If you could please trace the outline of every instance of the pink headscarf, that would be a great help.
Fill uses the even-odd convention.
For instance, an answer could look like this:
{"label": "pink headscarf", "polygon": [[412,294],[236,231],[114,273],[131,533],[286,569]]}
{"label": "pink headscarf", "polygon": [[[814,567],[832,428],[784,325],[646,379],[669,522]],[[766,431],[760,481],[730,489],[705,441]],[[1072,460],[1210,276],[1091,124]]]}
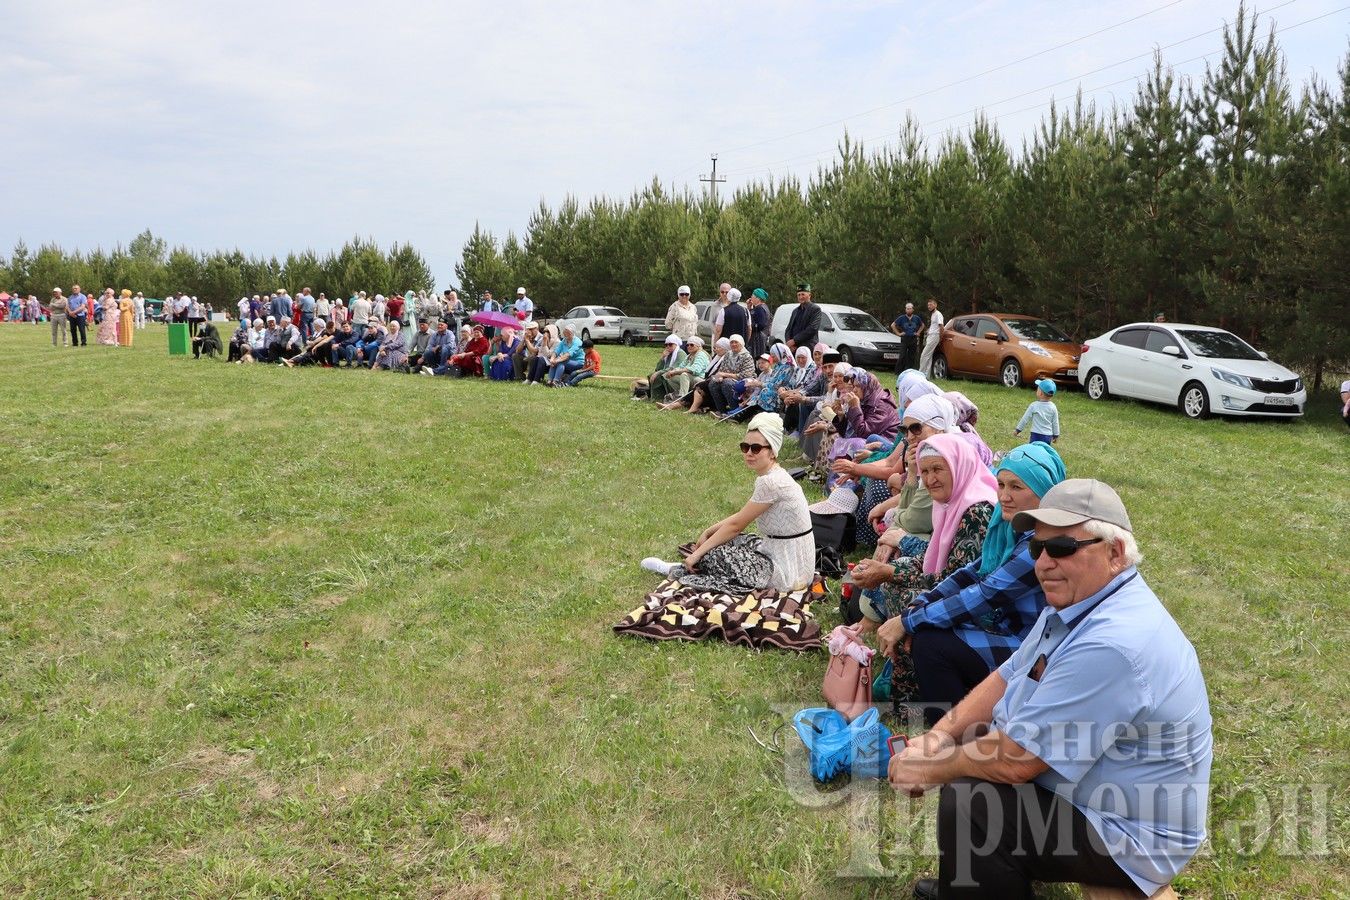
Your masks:
{"label": "pink headscarf", "polygon": [[925,446],[931,446],[944,458],[953,475],[952,495],[946,502],[933,501],[932,517],[933,533],[925,553],[923,571],[935,576],[945,568],[960,521],[970,507],[979,502],[997,503],[997,481],[980,457],[974,446],[960,434],[938,434],[927,439],[919,445],[920,456]]}

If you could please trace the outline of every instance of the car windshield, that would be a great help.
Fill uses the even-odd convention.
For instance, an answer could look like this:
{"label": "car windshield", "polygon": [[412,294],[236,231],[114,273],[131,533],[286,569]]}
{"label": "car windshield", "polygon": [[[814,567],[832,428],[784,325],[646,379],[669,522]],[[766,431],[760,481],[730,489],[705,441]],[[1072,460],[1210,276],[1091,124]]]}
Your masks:
{"label": "car windshield", "polygon": [[1238,360],[1258,360],[1262,359],[1259,353],[1235,335],[1225,331],[1207,331],[1176,329],[1178,333],[1191,351],[1199,357]]}
{"label": "car windshield", "polygon": [[848,331],[868,331],[885,332],[886,330],[871,314],[851,312],[837,312],[832,314],[837,322],[840,329]]}
{"label": "car windshield", "polygon": [[624,314],[618,309],[610,307],[606,307],[597,311],[598,315],[614,317],[622,317]]}
{"label": "car windshield", "polygon": [[1071,339],[1056,326],[1047,321],[1039,319],[1003,319],[1004,325],[1016,335],[1022,339],[1060,343],[1072,343]]}

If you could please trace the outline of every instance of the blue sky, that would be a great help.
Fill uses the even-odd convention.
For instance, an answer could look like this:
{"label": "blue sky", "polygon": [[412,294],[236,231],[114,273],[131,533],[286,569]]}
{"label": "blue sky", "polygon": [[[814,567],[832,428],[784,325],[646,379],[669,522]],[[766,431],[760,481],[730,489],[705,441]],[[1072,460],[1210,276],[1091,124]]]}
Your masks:
{"label": "blue sky", "polygon": [[[291,249],[331,250],[355,233],[419,246],[444,284],[475,221],[500,234],[522,229],[539,202],[604,194],[624,196],[656,175],[666,184],[697,186],[714,151],[730,188],[760,174],[809,174],[844,132],[879,143],[910,110],[934,143],[944,129],[969,124],[971,108],[985,108],[1014,146],[1039,122],[1051,97],[1070,99],[1078,81],[1100,105],[1127,101],[1152,49],[1220,27],[1237,9],[1227,0],[1141,0],[1137,2],[886,2],[875,0],[744,2],[422,2],[390,0],[377,5],[285,0],[221,3],[8,1],[0,6],[0,34],[5,35],[0,94],[0,248],[55,242],[69,248],[112,247],[148,227],[174,244],[280,255]],[[1313,74],[1332,80],[1346,53],[1350,22],[1345,0],[1265,0],[1284,52],[1296,88]],[[1163,51],[1166,60],[1177,64],[1221,47],[1214,32]],[[1137,20],[958,85],[951,83],[1132,19]],[[1201,59],[1176,66],[1179,74],[1203,73]],[[1145,58],[1084,74],[1137,55]]]}

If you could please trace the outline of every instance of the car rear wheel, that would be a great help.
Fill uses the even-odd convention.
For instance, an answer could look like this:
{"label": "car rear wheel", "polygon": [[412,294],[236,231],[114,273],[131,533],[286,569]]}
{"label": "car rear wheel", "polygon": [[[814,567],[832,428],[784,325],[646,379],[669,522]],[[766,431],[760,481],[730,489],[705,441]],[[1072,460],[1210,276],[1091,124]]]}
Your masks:
{"label": "car rear wheel", "polygon": [[1208,417],[1210,411],[1208,398],[1204,387],[1198,382],[1189,382],[1182,390],[1178,403],[1180,410],[1188,417],[1194,419],[1204,419]]}
{"label": "car rear wheel", "polygon": [[636,346],[636,338],[633,332],[629,331],[625,331],[622,336],[622,342],[627,346],[632,347]]}
{"label": "car rear wheel", "polygon": [[1094,400],[1104,400],[1109,399],[1108,383],[1105,374],[1099,369],[1094,369],[1089,372],[1085,386],[1088,397]]}
{"label": "car rear wheel", "polygon": [[1009,359],[1004,362],[1000,371],[1000,376],[1002,384],[1008,387],[1020,387],[1022,383],[1022,373],[1020,365],[1016,360]]}
{"label": "car rear wheel", "polygon": [[591,336],[588,329],[583,329],[581,334],[582,340],[591,340]]}
{"label": "car rear wheel", "polygon": [[950,375],[948,364],[943,354],[939,353],[934,356],[932,363],[932,374],[934,379],[941,380],[945,380],[949,379]]}
{"label": "car rear wheel", "polygon": [[847,364],[852,364],[853,356],[851,349],[845,346],[840,346],[837,351],[840,355],[841,361]]}

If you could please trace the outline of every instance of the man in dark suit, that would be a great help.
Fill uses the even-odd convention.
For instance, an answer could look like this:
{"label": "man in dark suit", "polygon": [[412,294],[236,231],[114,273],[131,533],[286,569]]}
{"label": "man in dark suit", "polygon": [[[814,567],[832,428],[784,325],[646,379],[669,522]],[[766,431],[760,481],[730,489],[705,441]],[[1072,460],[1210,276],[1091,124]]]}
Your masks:
{"label": "man in dark suit", "polygon": [[793,310],[786,330],[785,337],[788,348],[794,352],[800,347],[812,349],[817,342],[821,316],[820,307],[812,302],[810,283],[802,282],[797,285],[797,308]]}

